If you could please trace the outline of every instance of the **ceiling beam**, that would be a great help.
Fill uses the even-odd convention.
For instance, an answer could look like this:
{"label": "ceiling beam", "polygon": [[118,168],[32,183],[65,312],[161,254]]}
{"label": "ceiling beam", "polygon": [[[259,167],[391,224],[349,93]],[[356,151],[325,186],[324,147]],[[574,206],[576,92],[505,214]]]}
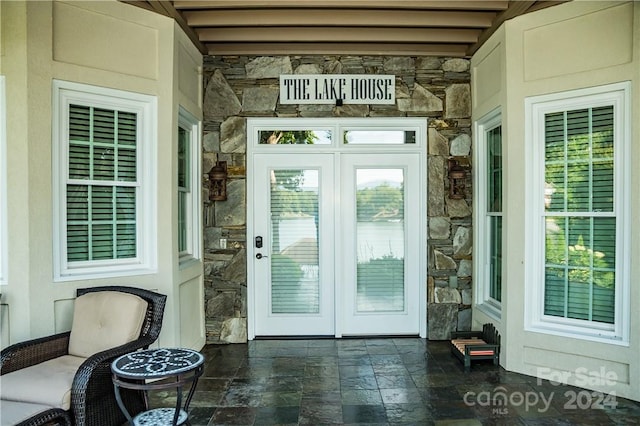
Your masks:
{"label": "ceiling beam", "polygon": [[190,9],[209,9],[213,8],[230,9],[255,8],[321,8],[325,7],[334,8],[354,8],[413,9],[417,10],[428,9],[457,10],[504,10],[508,8],[509,1],[505,0],[442,0],[438,1],[420,0],[304,0],[173,0],[174,7],[179,10]]}
{"label": "ceiling beam", "polygon": [[207,43],[208,54],[214,56],[265,55],[288,55],[292,54],[309,55],[365,55],[388,56],[391,50],[397,55],[416,56],[432,56],[465,57],[467,44],[438,44],[422,43],[408,44],[360,43]]}
{"label": "ceiling beam", "polygon": [[434,11],[382,10],[333,9],[314,9],[298,9],[276,10],[272,9],[256,10],[249,9],[233,10],[188,11],[181,12],[189,26],[196,27],[214,26],[219,27],[250,26],[366,26],[393,27],[453,27],[486,28],[491,26],[496,14],[491,12]]}
{"label": "ceiling beam", "polygon": [[293,39],[297,42],[343,42],[418,43],[476,43],[481,30],[469,29],[391,28],[383,30],[371,28],[321,27],[281,27],[277,28],[271,27],[262,28],[258,27],[245,27],[241,28],[205,28],[196,30],[202,43],[213,42],[289,42]]}

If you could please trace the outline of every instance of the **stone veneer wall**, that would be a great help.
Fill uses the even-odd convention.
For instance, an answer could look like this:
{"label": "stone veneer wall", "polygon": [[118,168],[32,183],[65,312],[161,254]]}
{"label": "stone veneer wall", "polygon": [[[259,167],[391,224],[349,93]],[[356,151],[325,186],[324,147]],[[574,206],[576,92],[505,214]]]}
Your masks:
{"label": "stone veneer wall", "polygon": [[[204,60],[204,132],[203,141],[205,278],[206,330],[208,343],[238,343],[247,341],[246,222],[246,117],[423,117],[428,118],[428,236],[428,309],[428,338],[435,340],[447,339],[452,330],[469,330],[471,321],[472,232],[471,227],[471,168],[467,177],[465,198],[459,201],[448,198],[447,158],[455,157],[470,166],[471,134],[471,108],[469,63],[466,59],[430,57],[333,56],[209,57]],[[282,105],[278,103],[280,74],[392,74],[396,76],[396,105]],[[209,202],[207,174],[217,159],[227,161],[229,174],[227,201]],[[221,237],[227,240],[226,249],[220,246]]]}

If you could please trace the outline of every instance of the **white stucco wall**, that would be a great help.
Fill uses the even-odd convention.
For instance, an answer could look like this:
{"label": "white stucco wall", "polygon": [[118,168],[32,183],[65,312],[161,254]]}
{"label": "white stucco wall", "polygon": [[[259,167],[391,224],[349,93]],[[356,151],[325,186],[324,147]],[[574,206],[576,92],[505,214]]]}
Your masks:
{"label": "white stucco wall", "polygon": [[[7,128],[8,270],[7,283],[1,289],[7,321],[2,322],[3,341],[12,343],[69,329],[76,288],[102,285],[126,285],[152,289],[168,296],[162,333],[157,344],[201,348],[205,343],[202,279],[202,261],[196,261],[181,269],[178,264],[177,233],[177,120],[179,103],[197,118],[201,120],[201,74],[202,56],[172,19],[114,0],[80,2],[76,1],[1,2],[0,15],[2,32],[0,73],[6,77],[7,99]],[[148,274],[104,279],[54,282],[53,271],[52,111],[52,83],[54,79],[93,85],[140,93],[157,97],[157,189],[157,271]],[[198,290],[184,290],[183,283],[188,287],[195,286]]]}
{"label": "white stucco wall", "polygon": [[[525,98],[534,96],[626,81],[632,81],[632,117],[636,117],[640,99],[639,85],[640,51],[640,5],[633,2],[609,2],[575,1],[509,20],[472,58],[473,120],[477,120],[496,108],[502,110],[503,129],[504,181],[503,274],[502,314],[499,321],[488,316],[476,306],[474,312],[474,323],[494,322],[500,330],[504,344],[501,362],[506,369],[539,377],[541,369],[572,373],[568,382],[604,392],[614,392],[619,396],[640,400],[640,333],[640,311],[637,306],[640,295],[640,286],[631,278],[630,345],[610,344],[525,331],[525,306],[527,302],[525,288],[527,258],[525,245],[527,204],[525,178],[527,163],[525,144]],[[631,189],[640,187],[639,120],[632,120],[631,163]],[[631,190],[631,236],[640,235],[640,197],[637,190]],[[588,383],[574,373],[581,367],[593,371],[614,372],[617,378],[612,386],[610,379],[594,380]],[[634,261],[640,252],[640,240],[631,237],[631,277],[640,275],[640,264]],[[477,243],[473,259],[479,259]]]}

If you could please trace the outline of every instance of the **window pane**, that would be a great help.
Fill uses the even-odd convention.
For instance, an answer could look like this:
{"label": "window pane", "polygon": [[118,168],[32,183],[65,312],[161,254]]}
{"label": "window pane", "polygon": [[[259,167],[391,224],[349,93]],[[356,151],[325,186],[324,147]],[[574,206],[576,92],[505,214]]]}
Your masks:
{"label": "window pane", "polygon": [[589,110],[584,109],[582,110],[568,111],[565,118],[566,122],[567,152],[567,160],[570,162],[577,159],[582,160],[588,159],[590,140],[590,135]]}
{"label": "window pane", "polygon": [[501,282],[502,252],[502,216],[492,216],[490,219],[489,231],[490,241],[490,284],[490,292],[489,296],[493,299],[499,302],[501,301]]}
{"label": "window pane", "polygon": [[404,171],[400,169],[358,169],[356,173],[357,189],[356,193],[357,223],[357,293],[356,302],[358,312],[377,311],[404,311],[404,247],[405,243],[404,214]]}
{"label": "window pane", "polygon": [[181,191],[178,194],[178,249],[179,253],[185,252],[187,249],[187,225],[186,221],[187,215],[187,194]]}
{"label": "window pane", "polygon": [[135,221],[136,215],[136,192],[134,187],[116,187],[116,217],[118,221]]}
{"label": "window pane", "polygon": [[118,114],[118,141],[119,145],[126,145],[135,146],[137,143],[137,116],[135,113],[125,112],[120,111]]}
{"label": "window pane", "polygon": [[136,167],[137,155],[135,149],[131,149],[127,148],[119,147],[118,152],[117,175],[117,180],[127,182],[135,182],[137,179],[136,173],[137,165]]}
{"label": "window pane", "polygon": [[486,132],[487,152],[487,162],[488,166],[487,173],[488,173],[487,208],[489,212],[502,212],[502,150],[501,125],[489,131]]}
{"label": "window pane", "polygon": [[557,161],[564,162],[565,154],[565,131],[564,127],[565,123],[564,117],[564,113],[554,113],[545,115],[545,162],[548,164]]}
{"label": "window pane", "polygon": [[87,106],[75,105],[70,105],[69,110],[69,140],[72,142],[89,142],[91,133],[91,108]]}
{"label": "window pane", "polygon": [[[615,289],[613,283],[613,272],[601,271],[596,270],[594,273],[594,281],[596,284],[593,289],[593,298],[592,317],[593,321],[613,324],[615,320],[615,309],[613,308],[615,305]],[[611,286],[599,285],[596,283],[606,283],[608,282],[613,284]]]}
{"label": "window pane", "polygon": [[91,148],[89,144],[79,144],[71,144],[68,151],[69,159],[69,178],[74,179],[90,179],[90,156]]}
{"label": "window pane", "polygon": [[69,177],[73,179],[90,179],[90,164],[91,148],[90,144],[91,138],[91,112],[90,107],[74,105],[70,105],[69,116],[69,147],[68,151],[69,161]]}
{"label": "window pane", "polygon": [[578,212],[583,212],[590,211],[590,169],[588,159],[585,161],[579,161],[567,164],[566,168],[567,178],[566,182],[567,198],[567,211]]}
{"label": "window pane", "polygon": [[137,250],[136,247],[136,226],[135,222],[125,223],[118,223],[116,226],[116,236],[117,258],[131,258],[136,257]]}
{"label": "window pane", "polygon": [[313,144],[317,145],[330,144],[332,143],[332,136],[331,131],[325,130],[264,130],[259,132],[259,143],[272,145],[281,144]]}
{"label": "window pane", "polygon": [[383,130],[348,130],[344,132],[344,144],[416,144],[416,131]]}
{"label": "window pane", "polygon": [[547,267],[545,273],[545,296],[544,314],[553,316],[564,317],[566,316],[565,311],[567,295],[566,294],[566,276],[564,268],[559,268]]}
{"label": "window pane", "polygon": [[67,222],[82,221],[86,221],[88,218],[88,186],[84,185],[67,185]]}
{"label": "window pane", "polygon": [[67,259],[69,262],[78,261],[84,261],[89,260],[89,253],[87,243],[89,240],[89,229],[88,224],[79,224],[75,225],[67,225]]}
{"label": "window pane", "polygon": [[544,192],[546,210],[551,211],[565,211],[565,196],[566,192],[565,187],[565,166],[564,162],[548,162],[545,171],[545,194]]}
{"label": "window pane", "polygon": [[615,311],[615,238],[616,232],[615,217],[547,217],[545,254],[546,262],[545,313],[549,315],[603,322],[613,323]]}
{"label": "window pane", "polygon": [[115,175],[114,160],[115,158],[113,145],[107,146],[96,146],[94,143],[93,148],[93,179],[100,180],[115,180]]}
{"label": "window pane", "polygon": [[95,108],[93,110],[93,142],[100,142],[110,144],[114,144],[115,140],[115,129],[116,115],[115,111]]}
{"label": "window pane", "polygon": [[69,117],[69,178],[74,179],[86,179],[103,180],[136,181],[136,114],[70,104]]}
{"label": "window pane", "polygon": [[136,187],[119,187],[110,183],[116,181],[137,182],[136,126],[137,114],[79,105],[69,105],[69,179],[77,179],[102,181],[100,185],[67,185],[67,261],[100,260],[136,257]]}
{"label": "window pane", "polygon": [[179,126],[178,133],[178,186],[184,188],[188,188],[188,181],[187,177],[189,173],[188,170],[188,162],[190,154],[189,149],[190,132],[183,128]]}
{"label": "window pane", "polygon": [[320,290],[319,283],[318,234],[319,170],[306,169],[308,170],[273,170],[271,176],[271,216],[272,220],[271,239],[272,243],[271,258],[271,311],[278,314],[295,313],[318,313]]}
{"label": "window pane", "polygon": [[93,186],[90,191],[91,197],[91,221],[114,221],[114,212],[113,187]]}
{"label": "window pane", "polygon": [[95,224],[91,226],[91,256],[90,260],[110,259],[114,259],[113,250],[113,224]]}
{"label": "window pane", "polygon": [[545,119],[545,204],[547,211],[568,211],[572,212],[613,211],[613,107],[609,106],[593,109],[584,109],[560,113],[546,114]]}

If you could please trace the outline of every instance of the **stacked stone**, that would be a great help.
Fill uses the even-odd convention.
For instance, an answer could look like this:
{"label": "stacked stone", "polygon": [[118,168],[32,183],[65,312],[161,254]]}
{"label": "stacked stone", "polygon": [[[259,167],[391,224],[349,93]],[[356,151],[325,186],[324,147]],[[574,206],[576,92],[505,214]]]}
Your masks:
{"label": "stacked stone", "polygon": [[[428,118],[428,215],[428,283],[428,337],[435,340],[448,339],[451,331],[470,329],[472,289],[471,167],[469,171],[465,197],[458,200],[448,198],[447,160],[454,157],[463,164],[471,166],[471,106],[469,61],[461,58],[358,56],[317,56],[206,57],[204,62],[205,88],[203,106],[204,116],[203,159],[205,275],[206,330],[208,343],[238,343],[247,341],[246,206],[246,117],[424,117]],[[392,74],[396,76],[396,105],[279,105],[279,77],[283,74]],[[208,202],[206,174],[217,160],[227,161],[229,177],[227,189],[228,201]],[[226,248],[219,246],[222,238],[227,240]]]}

